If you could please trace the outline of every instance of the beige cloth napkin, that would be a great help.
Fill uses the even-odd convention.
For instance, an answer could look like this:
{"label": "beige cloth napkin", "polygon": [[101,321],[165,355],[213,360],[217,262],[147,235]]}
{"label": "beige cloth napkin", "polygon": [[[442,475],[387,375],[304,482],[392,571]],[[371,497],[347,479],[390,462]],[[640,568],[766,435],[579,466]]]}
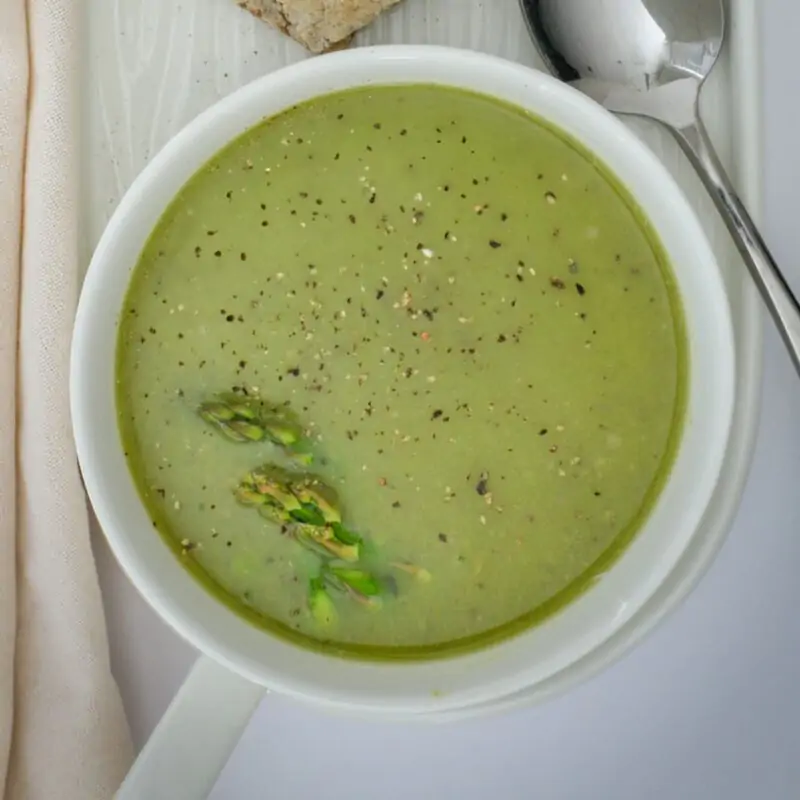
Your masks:
{"label": "beige cloth napkin", "polygon": [[78,289],[77,226],[78,23],[83,3],[73,0],[0,0],[0,795],[5,800],[109,800],[130,763],[131,748],[119,694],[110,672],[104,617],[88,530],[87,511],[72,444],[67,393],[70,333]]}

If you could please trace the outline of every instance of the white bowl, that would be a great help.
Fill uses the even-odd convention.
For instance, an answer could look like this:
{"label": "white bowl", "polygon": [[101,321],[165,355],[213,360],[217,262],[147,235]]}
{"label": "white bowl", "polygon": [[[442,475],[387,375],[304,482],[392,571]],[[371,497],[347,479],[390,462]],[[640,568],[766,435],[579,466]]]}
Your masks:
{"label": "white bowl", "polygon": [[[258,80],[209,109],[174,138],[145,169],[124,198],[101,239],[87,275],[77,317],[72,354],[71,395],[74,430],[86,487],[101,525],[118,560],[140,592],[174,629],[204,653],[248,679],[283,693],[330,706],[386,714],[432,714],[488,703],[547,681],[592,652],[629,621],[665,580],[695,535],[718,478],[730,428],[734,395],[733,336],[726,295],[712,251],[687,201],[662,164],[624,125],[584,96],[538,72],[483,54],[435,47],[399,46],[358,49],[309,60]],[[445,660],[395,664],[344,660],[301,649],[248,624],[208,594],[181,566],[153,528],[128,472],[117,428],[114,392],[115,345],[119,315],[129,278],[149,233],[184,182],[219,149],[260,120],[302,100],[347,87],[414,82],[447,84],[489,94],[535,112],[571,134],[599,157],[631,192],[657,231],[669,255],[684,304],[690,349],[689,401],[685,429],[673,471],[648,521],[627,551],[585,594],[548,621],[492,648]]]}

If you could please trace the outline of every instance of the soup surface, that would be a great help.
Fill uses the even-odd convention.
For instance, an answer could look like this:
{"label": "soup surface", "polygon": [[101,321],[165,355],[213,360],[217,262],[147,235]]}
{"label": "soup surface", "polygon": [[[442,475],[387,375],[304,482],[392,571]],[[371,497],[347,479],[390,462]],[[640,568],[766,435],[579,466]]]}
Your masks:
{"label": "soup surface", "polygon": [[[588,152],[538,119],[488,98],[442,87],[414,85],[357,90],[323,97],[267,120],[228,146],[189,181],[157,226],[134,273],[121,318],[118,348],[118,410],[123,441],[134,478],[155,525],[194,574],[247,619],[304,643],[364,656],[428,656],[487,643],[547,617],[587,587],[632,538],[659,492],[679,438],[686,379],[686,346],[679,300],[661,245],[629,196]],[[338,515],[321,519],[319,504],[300,502],[300,518],[263,483],[291,481],[296,470],[314,475],[298,483],[338,492]],[[265,413],[302,430],[303,440],[286,447],[261,424]]]}

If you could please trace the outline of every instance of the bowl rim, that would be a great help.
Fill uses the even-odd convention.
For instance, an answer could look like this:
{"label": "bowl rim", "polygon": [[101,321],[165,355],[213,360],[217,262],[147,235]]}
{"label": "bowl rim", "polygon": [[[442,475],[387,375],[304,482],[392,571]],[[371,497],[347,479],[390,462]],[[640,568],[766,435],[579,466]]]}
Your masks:
{"label": "bowl rim", "polygon": [[[693,235],[708,248],[708,261],[716,270],[716,299],[726,298],[713,253],[689,204],[661,162],[625,126],[592,101],[548,75],[494,56],[454,48],[423,45],[389,45],[344,51],[304,61],[257,79],[215,104],[189,123],[162,149],[135,180],[118,207],[101,238],[88,271],[76,318],[70,377],[71,408],[77,448],[86,488],[106,537],[120,565],[145,599],[166,622],[198,649],[254,681],[304,698],[312,697],[338,705],[352,705],[355,699],[346,692],[318,695],[312,682],[282,680],[267,669],[214,641],[214,635],[174,607],[171,599],[141,566],[125,539],[130,537],[120,533],[96,474],[103,466],[96,460],[91,442],[93,425],[86,394],[89,385],[84,354],[91,321],[94,295],[115,249],[117,232],[170,164],[181,159],[194,138],[242,105],[255,101],[283,78],[301,82],[325,66],[364,70],[365,65],[384,59],[419,64],[448,61],[455,65],[491,68],[504,71],[510,80],[525,81],[580,109],[587,119],[616,129],[615,134],[631,148],[632,158],[648,168],[654,179],[682,198],[684,215],[694,219],[696,229]],[[722,315],[727,319],[729,352],[721,354],[730,399],[721,410],[729,430],[733,407],[733,337],[727,300]],[[417,697],[419,710],[457,708],[466,704],[466,697],[458,701],[428,698],[428,703]],[[727,442],[727,432],[717,447],[714,469],[719,475]],[[502,696],[496,689],[488,694],[470,696],[469,703]],[[386,81],[371,82],[366,76],[361,80],[353,79],[349,85],[380,85]],[[594,643],[593,650],[600,646],[620,628],[615,628]],[[714,484],[709,483],[701,512],[711,499]],[[700,512],[694,524],[697,529],[703,516]],[[331,655],[315,654],[317,658],[328,660]],[[192,167],[190,174],[200,167],[202,160]],[[368,705],[379,702],[374,697],[367,700]],[[403,670],[413,669],[413,664],[402,666]],[[501,694],[509,694],[507,685]]]}

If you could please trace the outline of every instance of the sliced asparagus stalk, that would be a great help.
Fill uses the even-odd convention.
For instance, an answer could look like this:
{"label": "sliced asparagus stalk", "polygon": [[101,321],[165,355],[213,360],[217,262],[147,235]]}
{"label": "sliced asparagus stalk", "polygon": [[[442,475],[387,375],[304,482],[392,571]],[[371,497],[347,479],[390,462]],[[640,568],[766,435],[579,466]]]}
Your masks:
{"label": "sliced asparagus stalk", "polygon": [[383,604],[383,599],[379,596],[365,596],[348,587],[347,593],[350,598],[361,605],[373,610],[376,610],[381,608]]}
{"label": "sliced asparagus stalk", "polygon": [[425,583],[430,582],[432,578],[431,574],[427,569],[411,563],[405,562],[392,562],[391,566],[398,570],[402,571],[415,577],[419,581]]}
{"label": "sliced asparagus stalk", "polygon": [[326,572],[331,575],[333,579],[345,587],[363,596],[372,597],[380,595],[382,591],[382,587],[377,579],[369,573],[364,570],[348,566],[327,565]]}
{"label": "sliced asparagus stalk", "polygon": [[336,621],[337,617],[336,609],[332,600],[327,592],[324,580],[318,577],[311,580],[309,584],[309,597],[308,599],[309,609],[314,619],[320,626],[329,627]]}

